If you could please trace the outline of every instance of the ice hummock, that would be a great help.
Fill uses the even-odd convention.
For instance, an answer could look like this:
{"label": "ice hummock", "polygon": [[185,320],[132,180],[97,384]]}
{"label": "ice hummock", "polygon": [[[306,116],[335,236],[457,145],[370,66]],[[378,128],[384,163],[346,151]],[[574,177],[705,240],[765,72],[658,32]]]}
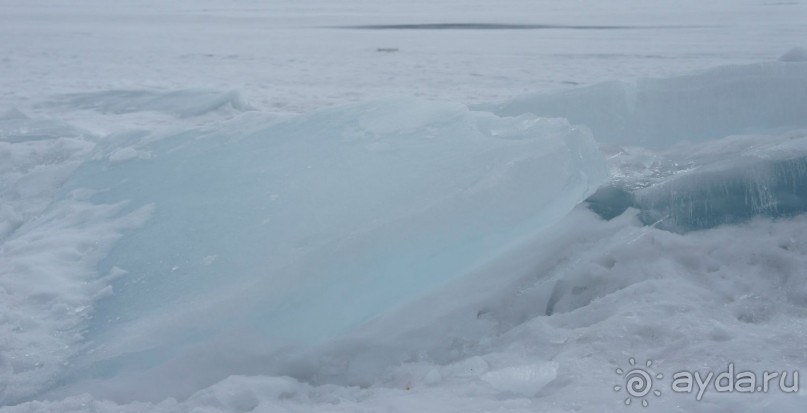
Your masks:
{"label": "ice hummock", "polygon": [[709,228],[720,225],[744,222],[756,216],[789,217],[807,211],[807,189],[804,185],[807,166],[807,153],[801,128],[807,127],[807,64],[800,59],[802,49],[795,48],[784,55],[780,61],[738,66],[722,66],[700,73],[664,79],[643,79],[632,83],[611,82],[550,94],[526,95],[498,105],[481,105],[501,115],[533,114],[540,116],[559,116],[587,126],[612,160],[612,180],[587,200],[588,206],[604,218],[612,219],[631,207],[640,209],[643,223],[677,231]]}
{"label": "ice hummock", "polygon": [[[176,359],[191,352],[232,353],[248,339],[269,347],[285,344],[312,345],[336,336],[488,262],[560,219],[598,187],[607,177],[604,161],[589,133],[560,119],[544,119],[529,115],[507,118],[469,110],[463,105],[425,102],[403,99],[331,109],[283,121],[248,115],[211,127],[130,143],[130,156],[110,158],[114,151],[96,153],[97,160],[85,164],[62,189],[65,197],[75,191],[94,193],[89,200],[100,205],[125,205],[124,211],[154,205],[153,217],[141,228],[129,230],[100,264],[99,273],[125,274],[113,283],[114,294],[97,303],[87,337],[93,347],[76,361],[73,379],[110,379],[92,388],[120,399],[174,395],[180,384],[167,389],[166,380],[186,378],[197,362],[184,364]],[[145,396],[123,388],[109,389],[140,373],[161,376],[162,387]],[[212,368],[194,371],[194,382],[211,384],[233,373],[239,367]]]}
{"label": "ice hummock", "polygon": [[725,224],[739,224],[759,216],[785,218],[807,212],[807,131],[794,131],[779,135],[749,135],[731,136],[704,144],[682,145],[654,154],[651,159],[642,159],[642,151],[638,148],[623,148],[611,158],[612,168],[621,171],[609,183],[599,188],[587,201],[588,207],[605,219],[612,219],[632,207],[641,211],[639,217],[644,224],[679,232],[710,228]]}
{"label": "ice hummock", "polygon": [[[11,222],[10,236],[0,248],[0,302],[5,302],[0,327],[0,405],[33,400],[2,412],[43,411],[158,412],[279,410],[324,411],[387,411],[391,410],[490,411],[496,410],[619,411],[625,407],[612,391],[613,371],[628,355],[652,358],[669,372],[676,368],[724,368],[728,360],[743,360],[746,368],[761,371],[772,368],[805,369],[803,322],[807,305],[805,216],[776,220],[762,219],[679,235],[655,227],[638,225],[634,209],[606,222],[579,207],[527,245],[501,252],[492,264],[473,266],[477,270],[425,292],[409,290],[400,305],[390,302],[379,317],[294,360],[272,347],[277,340],[267,340],[262,318],[239,317],[266,303],[259,298],[269,289],[258,289],[245,277],[228,278],[246,285],[224,288],[203,277],[196,284],[183,265],[174,265],[162,280],[150,279],[105,260],[96,275],[95,260],[105,256],[110,243],[124,235],[114,258],[143,240],[143,231],[165,222],[155,219],[161,208],[142,199],[176,197],[175,212],[183,201],[186,215],[210,207],[165,191],[172,179],[169,160],[194,160],[197,143],[209,174],[182,177],[200,191],[217,169],[216,143],[248,141],[264,156],[269,150],[264,134],[325,117],[318,115],[277,123],[259,114],[249,114],[215,125],[183,131],[173,122],[170,130],[107,137],[96,148],[95,163],[87,165],[44,214],[31,218],[13,208],[0,219]],[[669,194],[702,193],[713,211],[727,181],[739,177],[739,188],[771,184],[783,186],[785,195],[803,181],[800,166],[804,134],[790,133],[733,137],[660,152],[625,146],[612,161],[653,161],[635,176],[617,176],[632,192],[658,201],[646,210],[669,215]],[[310,128],[328,136],[373,137],[364,149],[386,153],[378,141],[408,136],[406,129],[441,131],[453,124],[491,118],[496,127],[475,128],[484,136],[520,139],[536,118],[528,114],[506,120],[480,113],[455,117],[454,112],[466,113],[461,106],[447,105],[432,117],[411,103],[383,111],[378,118],[334,114],[328,128]],[[24,195],[49,199],[62,180],[30,179],[41,175],[67,177],[93,144],[78,137],[63,140],[49,133],[17,133],[16,122],[27,122],[27,116],[9,112],[12,129],[1,150],[11,162],[2,179],[16,184],[20,174],[41,191]],[[707,404],[668,394],[653,404],[653,411],[723,410],[749,408],[799,411],[806,395],[757,394],[737,399],[710,397]],[[121,169],[152,175],[139,193],[140,202],[109,203],[132,191],[131,181],[97,191],[75,188],[76,181],[98,189],[124,175]],[[173,296],[155,294],[157,281],[181,290],[185,286],[195,289],[199,300],[172,301]],[[283,311],[304,307],[307,291],[318,302],[324,284],[308,283]],[[225,255],[205,252],[197,264],[200,268],[220,265]],[[238,220],[251,217],[249,211],[227,218],[248,235],[256,231]],[[360,293],[388,293],[386,284],[359,284]],[[116,304],[108,300],[110,292],[127,290],[139,292]],[[753,201],[755,212],[788,218],[774,210]],[[555,121],[540,121],[541,137],[555,130]],[[784,357],[779,361],[758,355],[760,347]],[[682,214],[684,225],[700,216]],[[215,234],[227,235],[228,225],[220,225]],[[197,311],[205,307],[223,309],[222,313]],[[197,252],[174,248],[181,255],[193,256]],[[283,194],[273,191],[267,199],[281,200]],[[153,300],[154,307],[140,306],[139,300]],[[64,157],[70,167],[56,172]],[[303,253],[312,245],[303,243],[295,252]],[[765,174],[778,164],[783,173]],[[331,146],[313,154],[321,159]],[[188,236],[190,248],[201,244]],[[155,403],[127,402],[147,398]],[[390,122],[405,113],[406,121]],[[384,158],[394,168],[397,159]],[[54,390],[42,394],[43,384]],[[432,227],[416,227],[427,234]],[[131,308],[134,320],[125,318]]]}
{"label": "ice hummock", "polygon": [[792,51],[784,61],[720,67],[699,73],[671,78],[643,79],[633,82],[610,82],[549,94],[525,95],[497,105],[482,105],[498,114],[511,116],[527,113],[543,116],[568,118],[572,123],[589,126],[598,142],[612,144],[642,146],[648,148],[667,148],[681,141],[700,142],[737,134],[758,133],[787,130],[791,128],[807,127],[807,64],[798,58],[798,51]]}

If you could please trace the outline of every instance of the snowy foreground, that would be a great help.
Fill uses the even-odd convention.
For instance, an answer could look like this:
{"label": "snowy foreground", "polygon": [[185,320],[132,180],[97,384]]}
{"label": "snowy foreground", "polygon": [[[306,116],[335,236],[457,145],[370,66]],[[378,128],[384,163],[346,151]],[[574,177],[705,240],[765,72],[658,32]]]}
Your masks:
{"label": "snowy foreground", "polygon": [[[797,48],[774,60],[768,43],[804,30],[800,3],[716,2],[706,6],[640,8],[626,0],[607,10],[587,1],[587,12],[575,13],[552,2],[515,2],[547,18],[537,23],[515,9],[495,12],[482,2],[461,12],[464,19],[440,19],[452,6],[386,4],[229,7],[213,1],[114,10],[88,0],[73,8],[66,2],[1,4],[4,39],[26,39],[34,48],[0,39],[4,93],[0,100],[0,412],[586,412],[655,411],[804,411],[807,394],[794,375],[807,370],[807,51]],[[720,373],[753,373],[753,385],[721,392],[718,381],[686,391],[672,387],[676,372]],[[655,58],[632,40],[638,30],[675,46]],[[634,367],[649,372],[647,392],[630,385]],[[536,43],[532,52],[513,49],[508,36]],[[735,23],[717,28],[714,18],[729,10]],[[762,391],[764,373],[788,374]],[[211,54],[192,37],[204,25]],[[257,38],[281,39],[261,55]],[[546,78],[524,68],[546,61]],[[330,50],[337,45],[355,60],[348,64]],[[704,50],[684,52],[707,32]],[[626,56],[597,52],[608,47],[633,51]],[[424,33],[443,33],[431,44]]]}

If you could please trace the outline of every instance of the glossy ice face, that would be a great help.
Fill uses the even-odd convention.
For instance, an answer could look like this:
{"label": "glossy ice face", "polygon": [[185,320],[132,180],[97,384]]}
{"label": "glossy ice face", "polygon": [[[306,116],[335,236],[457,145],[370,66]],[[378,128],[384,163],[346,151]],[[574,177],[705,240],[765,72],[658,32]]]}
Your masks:
{"label": "glossy ice face", "polygon": [[247,115],[210,130],[188,130],[153,142],[128,145],[129,157],[119,147],[84,165],[61,190],[67,196],[75,191],[94,191],[89,201],[100,204],[125,204],[125,211],[148,207],[154,214],[143,227],[127,231],[101,262],[100,273],[127,272],[111,285],[116,293],[98,302],[88,334],[94,348],[78,363],[95,377],[126,374],[167,362],[189,349],[219,342],[223,336],[249,335],[271,345],[311,346],[330,339],[472,271],[553,224],[594,191],[607,177],[604,160],[590,135],[559,119],[542,119],[529,115],[506,119],[484,112],[473,112],[460,105],[404,99],[348,106],[281,121]]}

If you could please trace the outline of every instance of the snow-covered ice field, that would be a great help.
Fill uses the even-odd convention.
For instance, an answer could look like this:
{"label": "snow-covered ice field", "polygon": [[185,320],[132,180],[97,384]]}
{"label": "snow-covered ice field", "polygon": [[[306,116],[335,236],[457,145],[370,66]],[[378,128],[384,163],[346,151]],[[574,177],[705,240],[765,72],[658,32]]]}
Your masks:
{"label": "snow-covered ice field", "polygon": [[[198,1],[0,0],[0,412],[617,412],[635,409],[670,412],[804,411],[807,390],[795,391],[797,371],[807,372],[807,59],[807,4],[802,0],[639,1],[482,0]],[[730,365],[761,377],[750,389],[673,392],[675,372],[722,373]],[[650,372],[647,390],[629,385],[632,367]],[[772,380],[770,391],[756,390],[765,371],[787,373],[786,381]]]}
{"label": "snow-covered ice field", "polygon": [[[124,89],[176,89],[204,87],[219,90],[239,89],[251,104],[266,111],[302,112],[325,105],[399,94],[469,103],[506,99],[522,93],[559,89],[602,81],[668,76],[719,65],[773,60],[792,46],[803,46],[805,5],[800,1],[754,0],[604,1],[588,0],[560,1],[509,0],[499,3],[481,0],[435,0],[258,1],[180,0],[169,2],[138,0],[114,3],[98,0],[4,0],[0,5],[0,32],[3,50],[0,104],[27,106],[58,93],[85,92]],[[406,24],[450,23],[527,24],[571,27],[566,29],[498,30],[350,30],[337,27]],[[378,48],[398,48],[396,53],[377,52]]]}

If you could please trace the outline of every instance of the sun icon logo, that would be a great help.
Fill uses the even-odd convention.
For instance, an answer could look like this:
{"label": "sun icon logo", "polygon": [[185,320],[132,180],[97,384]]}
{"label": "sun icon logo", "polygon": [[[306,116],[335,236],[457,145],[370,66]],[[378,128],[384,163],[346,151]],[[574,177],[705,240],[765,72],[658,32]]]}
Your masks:
{"label": "sun icon logo", "polygon": [[661,396],[661,391],[653,388],[654,379],[663,379],[663,374],[659,373],[654,373],[651,369],[653,364],[653,360],[647,360],[644,367],[637,367],[635,358],[629,358],[630,368],[626,371],[619,367],[615,371],[619,376],[624,377],[625,383],[624,387],[620,385],[613,386],[614,392],[619,392],[624,389],[629,396],[624,400],[625,405],[630,405],[634,399],[641,400],[642,407],[646,407],[650,404],[646,398],[651,393],[657,397]]}

